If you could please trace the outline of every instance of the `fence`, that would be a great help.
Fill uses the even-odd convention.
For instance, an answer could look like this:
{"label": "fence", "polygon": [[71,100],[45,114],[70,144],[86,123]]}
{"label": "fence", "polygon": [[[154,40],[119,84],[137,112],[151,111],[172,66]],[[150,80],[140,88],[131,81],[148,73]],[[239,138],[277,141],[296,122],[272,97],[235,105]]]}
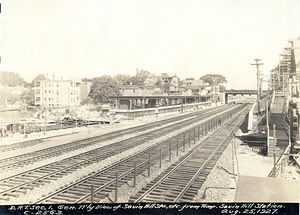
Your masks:
{"label": "fence", "polygon": [[196,110],[197,109],[201,109],[203,105],[204,106],[211,106],[211,101],[207,102],[206,102],[187,104],[171,106],[167,106],[156,108],[152,108],[133,110],[116,110],[115,113],[118,114],[123,115],[130,118],[134,118],[144,116],[148,116],[155,115],[158,108],[158,114],[162,114],[174,112],[182,112],[186,111],[190,109]]}

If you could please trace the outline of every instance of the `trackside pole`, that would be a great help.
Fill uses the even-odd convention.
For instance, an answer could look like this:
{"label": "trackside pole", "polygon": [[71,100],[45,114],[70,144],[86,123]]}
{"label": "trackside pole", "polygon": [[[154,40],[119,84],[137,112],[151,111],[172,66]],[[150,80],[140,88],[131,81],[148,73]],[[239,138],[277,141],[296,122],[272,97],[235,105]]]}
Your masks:
{"label": "trackside pole", "polygon": [[134,160],[134,182],[133,186],[136,187],[136,157]]}
{"label": "trackside pole", "polygon": [[274,158],[274,165],[273,170],[274,178],[276,178],[276,172],[275,174],[276,170],[276,157],[275,153],[273,154]]}
{"label": "trackside pole", "polygon": [[274,152],[275,155],[276,151],[276,146],[275,148],[276,144],[276,134],[275,130],[276,126],[277,125],[273,124],[273,138]]}
{"label": "trackside pole", "polygon": [[190,147],[190,130],[189,132],[189,149]]}
{"label": "trackside pole", "polygon": [[161,159],[162,155],[161,150],[161,146],[160,148],[160,157],[159,168],[161,168]]}
{"label": "trackside pole", "polygon": [[116,184],[115,189],[115,204],[117,202],[118,196],[118,171],[116,171],[116,182],[115,186]]}
{"label": "trackside pole", "polygon": [[185,152],[185,132],[183,135],[183,152]]}
{"label": "trackside pole", "polygon": [[169,160],[171,163],[171,143],[170,141],[169,148]]}
{"label": "trackside pole", "polygon": [[91,203],[95,202],[94,201],[94,185],[91,185]]}
{"label": "trackside pole", "polygon": [[196,142],[196,128],[194,128],[194,146]]}
{"label": "trackside pole", "polygon": [[150,175],[150,171],[151,159],[151,155],[149,151],[149,159],[148,172],[148,178]]}
{"label": "trackside pole", "polygon": [[177,149],[176,154],[178,158],[179,145],[178,140],[178,135],[177,137]]}

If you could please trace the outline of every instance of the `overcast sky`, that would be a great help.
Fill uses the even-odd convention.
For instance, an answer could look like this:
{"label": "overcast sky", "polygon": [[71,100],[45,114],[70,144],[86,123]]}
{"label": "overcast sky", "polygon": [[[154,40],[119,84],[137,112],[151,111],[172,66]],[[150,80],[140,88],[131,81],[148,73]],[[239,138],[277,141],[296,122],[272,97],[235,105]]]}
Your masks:
{"label": "overcast sky", "polygon": [[209,73],[224,75],[228,81],[227,88],[244,89],[256,89],[256,67],[251,65],[255,58],[260,58],[264,64],[260,69],[266,76],[270,70],[276,66],[283,47],[288,45],[287,39],[298,37],[300,30],[300,0],[294,0],[187,0],[125,0],[50,0],[2,0],[1,27],[1,41],[2,71],[9,71],[18,73],[29,82],[40,73],[48,73],[50,78],[54,74],[56,79],[84,78],[92,78],[107,74],[113,75],[122,74],[134,75],[137,69],[144,69],[156,74],[167,73],[171,75],[176,75],[183,79],[190,77],[198,79],[202,76]]}

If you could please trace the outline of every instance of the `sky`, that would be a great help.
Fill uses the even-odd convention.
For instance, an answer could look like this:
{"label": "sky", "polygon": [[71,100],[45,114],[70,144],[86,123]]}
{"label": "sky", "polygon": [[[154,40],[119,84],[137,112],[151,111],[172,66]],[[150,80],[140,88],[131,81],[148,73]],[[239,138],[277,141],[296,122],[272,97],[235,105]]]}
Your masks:
{"label": "sky", "polygon": [[256,67],[252,65],[255,58],[260,58],[264,65],[260,67],[261,73],[267,77],[269,71],[278,64],[279,55],[288,44],[287,40],[298,37],[300,33],[300,0],[294,0],[150,0],[50,0],[28,0],[24,1],[14,0],[2,0],[1,23],[1,71],[15,72],[20,74],[28,83],[39,74],[48,74],[49,78],[55,75],[55,79],[92,78],[108,74],[112,76],[123,74],[135,75],[137,68],[146,70],[157,75],[164,73],[171,75],[177,75],[180,79],[191,78],[197,79],[206,74],[220,74],[226,77],[228,82],[225,86],[229,89],[256,89]]}

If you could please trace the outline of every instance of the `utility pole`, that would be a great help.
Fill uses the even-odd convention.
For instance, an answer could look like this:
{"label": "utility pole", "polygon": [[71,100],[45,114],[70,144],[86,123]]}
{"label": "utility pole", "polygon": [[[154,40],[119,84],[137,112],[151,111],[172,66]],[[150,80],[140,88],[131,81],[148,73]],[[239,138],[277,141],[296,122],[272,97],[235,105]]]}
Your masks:
{"label": "utility pole", "polygon": [[48,104],[48,84],[49,86],[48,77],[48,72],[47,74],[47,78],[45,83],[46,87],[45,85],[46,91],[46,95],[45,110],[45,122],[44,135],[46,135],[47,129],[47,116],[48,106],[47,108]]}
{"label": "utility pole", "polygon": [[262,60],[257,58],[253,60],[257,62],[250,65],[256,65],[257,69],[257,101],[258,109],[258,113],[260,113],[260,109],[259,102],[261,98],[260,87],[260,75],[259,66],[264,64],[262,63],[260,63],[258,62]]}

